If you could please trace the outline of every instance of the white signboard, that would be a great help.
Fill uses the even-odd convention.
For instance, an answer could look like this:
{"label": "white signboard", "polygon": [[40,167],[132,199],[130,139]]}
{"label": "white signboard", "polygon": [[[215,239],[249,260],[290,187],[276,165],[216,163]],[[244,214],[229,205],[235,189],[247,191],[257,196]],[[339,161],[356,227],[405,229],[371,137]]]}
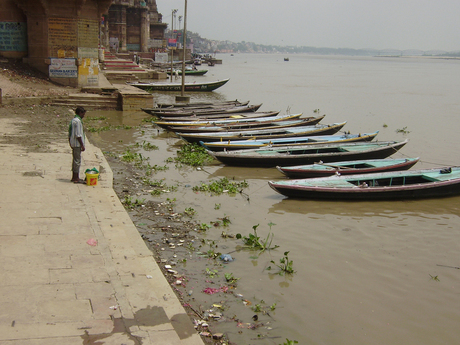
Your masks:
{"label": "white signboard", "polygon": [[157,53],[159,52],[155,53],[155,62],[162,63],[167,63],[168,61],[168,53]]}
{"label": "white signboard", "polygon": [[51,59],[51,63],[49,67],[49,76],[56,78],[78,78],[78,68],[76,65],[76,59]]}

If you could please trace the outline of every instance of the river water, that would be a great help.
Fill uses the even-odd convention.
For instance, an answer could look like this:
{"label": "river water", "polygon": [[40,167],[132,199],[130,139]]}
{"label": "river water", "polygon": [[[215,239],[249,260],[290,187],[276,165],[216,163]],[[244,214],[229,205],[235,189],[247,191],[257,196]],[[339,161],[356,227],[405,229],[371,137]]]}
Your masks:
{"label": "river water", "polygon": [[[191,168],[175,169],[173,164],[167,172],[159,172],[155,178],[164,178],[167,184],[178,186],[178,190],[166,196],[176,198],[178,212],[190,207],[196,211],[195,221],[203,223],[225,216],[232,220],[227,232],[248,235],[258,223],[258,234],[265,239],[272,223],[273,241],[280,248],[259,255],[245,251],[233,252],[236,260],[225,268],[239,278],[238,292],[253,301],[262,300],[268,305],[276,304],[276,309],[264,319],[274,321],[270,335],[280,337],[255,340],[239,334],[234,325],[225,330],[236,344],[280,344],[287,338],[303,344],[411,344],[424,345],[457,343],[460,336],[460,263],[458,238],[460,234],[460,197],[412,201],[378,202],[324,202],[286,199],[269,188],[266,181],[284,177],[274,169],[242,168],[225,167],[216,162],[200,171]],[[261,111],[276,110],[313,116],[314,109],[327,116],[322,123],[348,121],[344,129],[356,133],[379,131],[378,140],[401,140],[409,138],[409,143],[393,157],[422,157],[416,167],[421,168],[459,164],[460,60],[399,57],[357,57],[290,55],[287,62],[282,55],[228,54],[218,56],[224,63],[210,68],[206,76],[187,79],[204,80],[231,78],[226,85],[211,93],[191,94],[192,101],[239,99],[263,104]],[[150,157],[150,164],[165,165],[164,160],[174,155],[181,142],[171,134],[145,126],[141,130],[101,132],[93,141],[105,151],[121,152],[130,143],[148,141],[158,146],[160,150],[141,153]],[[249,184],[246,194],[234,196],[211,196],[193,192],[190,186],[224,177],[246,179]],[[148,115],[141,112],[101,112],[87,116],[109,116],[111,123],[137,125]],[[265,270],[272,260],[277,261],[288,251],[296,273],[291,276],[280,276]],[[220,243],[220,251],[234,251],[241,241],[220,239],[221,230],[209,230],[205,236]],[[158,93],[155,99],[160,102],[173,101],[174,94]]]}

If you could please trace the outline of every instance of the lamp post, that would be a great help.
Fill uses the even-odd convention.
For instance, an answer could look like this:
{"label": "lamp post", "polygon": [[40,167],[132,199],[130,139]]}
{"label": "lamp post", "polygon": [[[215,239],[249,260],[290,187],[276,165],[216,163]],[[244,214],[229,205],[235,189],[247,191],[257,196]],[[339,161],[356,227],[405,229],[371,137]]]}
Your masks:
{"label": "lamp post", "polygon": [[[172,12],[172,17],[171,34],[171,39],[173,38],[174,32],[174,20],[175,14],[176,14],[178,10],[177,9],[173,9]],[[173,79],[173,53],[174,51],[172,45],[171,47],[171,69],[170,80],[172,83]]]}
{"label": "lamp post", "polygon": [[190,97],[184,95],[185,87],[185,68],[186,46],[186,39],[187,25],[186,27],[187,21],[187,0],[185,0],[184,19],[183,40],[182,68],[181,89],[181,96],[176,96],[176,101],[187,102],[189,102],[190,98]]}
{"label": "lamp post", "polygon": [[184,19],[183,41],[183,46],[182,73],[182,79],[181,96],[184,97],[185,85],[184,86],[185,80],[185,68],[186,48],[186,34],[187,14],[187,0],[185,0]]}

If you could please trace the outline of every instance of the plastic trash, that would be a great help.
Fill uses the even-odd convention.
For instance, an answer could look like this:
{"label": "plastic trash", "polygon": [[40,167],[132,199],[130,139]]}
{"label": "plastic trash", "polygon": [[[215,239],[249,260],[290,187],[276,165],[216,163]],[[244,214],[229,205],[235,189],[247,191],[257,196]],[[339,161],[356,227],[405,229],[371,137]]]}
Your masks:
{"label": "plastic trash", "polygon": [[225,262],[230,262],[234,261],[234,260],[230,254],[222,254],[220,257],[221,260]]}
{"label": "plastic trash", "polygon": [[85,171],[85,175],[86,173],[93,174],[99,174],[99,171],[94,167],[90,169],[86,169]]}
{"label": "plastic trash", "polygon": [[97,244],[97,240],[93,239],[88,239],[86,243],[91,246],[97,246],[98,242]]}

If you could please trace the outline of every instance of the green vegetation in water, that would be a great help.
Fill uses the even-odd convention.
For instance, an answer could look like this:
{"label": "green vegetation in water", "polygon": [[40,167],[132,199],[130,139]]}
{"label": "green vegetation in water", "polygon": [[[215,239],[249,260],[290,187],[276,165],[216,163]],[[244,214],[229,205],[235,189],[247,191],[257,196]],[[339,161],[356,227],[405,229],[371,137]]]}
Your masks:
{"label": "green vegetation in water", "polygon": [[157,164],[153,165],[153,166],[148,163],[138,167],[140,168],[144,170],[145,170],[145,172],[146,176],[150,176],[154,173],[158,172],[159,171],[164,171],[169,169],[170,168],[165,165],[163,166],[155,165]]}
{"label": "green vegetation in water", "polygon": [[400,129],[398,129],[397,128],[396,133],[408,134],[411,132],[407,130],[407,126],[404,127]]}
{"label": "green vegetation in water", "polygon": [[283,344],[278,344],[281,345],[289,345],[298,344],[298,341],[294,340],[289,340],[287,337],[286,340]]}
{"label": "green vegetation in water", "polygon": [[150,192],[150,194],[156,196],[160,195],[163,193],[168,193],[173,191],[177,191],[177,186],[167,186],[164,182],[164,180],[151,180],[145,177],[142,181],[144,185],[155,188]]}
{"label": "green vegetation in water", "polygon": [[237,278],[233,276],[233,273],[225,273],[224,276],[225,278],[227,283],[232,284],[234,284],[241,278]]}
{"label": "green vegetation in water", "polygon": [[100,121],[107,120],[107,117],[103,116],[99,116],[101,117],[85,117],[85,122],[90,121]]}
{"label": "green vegetation in water", "polygon": [[212,227],[206,223],[201,223],[199,227],[199,230],[204,231],[206,231]]}
{"label": "green vegetation in water", "polygon": [[[210,192],[219,195],[224,193],[228,193],[229,195],[233,195],[237,193],[241,193],[243,189],[248,187],[248,183],[244,180],[244,181],[239,182],[232,180],[231,182],[228,178],[224,177],[217,181],[214,181],[208,184],[203,183],[199,186],[195,186],[191,189],[196,192],[198,191],[205,192]],[[215,209],[217,209],[215,205]],[[220,203],[219,206],[220,209]]]}
{"label": "green vegetation in water", "polygon": [[383,124],[383,128],[387,128],[389,126],[387,124]]}
{"label": "green vegetation in water", "polygon": [[430,273],[431,280],[433,280],[439,282],[440,280],[438,277],[438,275],[434,276],[433,277]]}
{"label": "green vegetation in water", "polygon": [[[288,258],[289,251],[285,251],[287,252],[284,252],[284,257],[280,259],[280,263],[278,264],[274,262],[276,261],[271,260],[270,262],[277,266],[280,270],[279,274],[291,274],[295,273],[294,269],[293,268],[293,261]],[[271,266],[270,265],[267,269],[267,270],[271,270]]]}
{"label": "green vegetation in water", "polygon": [[137,143],[132,146],[136,147],[140,147],[146,151],[158,150],[159,148],[158,146],[150,143],[146,141],[141,142],[143,143]]}
{"label": "green vegetation in water", "polygon": [[206,275],[210,277],[211,278],[215,278],[213,277],[218,276],[218,270],[212,270],[208,268],[206,268],[206,272],[205,270]]}
{"label": "green vegetation in water", "polygon": [[196,214],[196,212],[193,208],[189,207],[190,208],[185,208],[184,212],[187,216],[192,217]]}
{"label": "green vegetation in water", "polygon": [[221,208],[221,204],[219,203],[220,204],[215,204],[214,208],[215,210],[219,210]]}
{"label": "green vegetation in water", "polygon": [[273,233],[271,233],[271,227],[276,224],[269,223],[270,230],[266,238],[263,241],[257,234],[257,229],[259,226],[259,224],[253,226],[253,234],[249,234],[247,237],[242,235],[238,233],[236,236],[237,239],[242,239],[246,247],[257,250],[261,252],[268,250],[279,248],[278,244],[272,247]]}
{"label": "green vegetation in water", "polygon": [[173,160],[178,164],[182,164],[195,167],[204,165],[211,162],[213,159],[206,151],[206,149],[200,145],[195,143],[187,143],[181,147],[181,149],[177,153],[177,157]]}
{"label": "green vegetation in water", "polygon": [[232,223],[231,222],[229,218],[230,217],[225,215],[225,216],[221,218],[217,218],[222,221],[222,225],[225,226],[230,226],[228,225]]}
{"label": "green vegetation in water", "polygon": [[150,158],[144,158],[141,153],[132,152],[128,147],[127,149],[121,156],[121,160],[127,162],[133,162],[137,164],[139,164],[143,162],[144,160],[148,160]]}
{"label": "green vegetation in water", "polygon": [[87,126],[86,129],[89,132],[98,133],[106,131],[123,129],[124,130],[128,130],[133,128],[132,126],[122,125],[115,126],[113,125],[107,125],[105,126],[95,127]]}
{"label": "green vegetation in water", "polygon": [[320,109],[315,109],[314,108],[313,113],[319,113],[320,111]]}
{"label": "green vegetation in water", "polygon": [[143,206],[145,202],[145,199],[135,199],[133,202],[133,198],[130,196],[125,196],[125,198],[121,201],[125,208],[132,209]]}
{"label": "green vegetation in water", "polygon": [[271,304],[273,305],[268,306],[264,300],[260,300],[260,302],[256,304],[251,308],[254,312],[268,314],[268,311],[274,311],[276,308],[276,303]]}

